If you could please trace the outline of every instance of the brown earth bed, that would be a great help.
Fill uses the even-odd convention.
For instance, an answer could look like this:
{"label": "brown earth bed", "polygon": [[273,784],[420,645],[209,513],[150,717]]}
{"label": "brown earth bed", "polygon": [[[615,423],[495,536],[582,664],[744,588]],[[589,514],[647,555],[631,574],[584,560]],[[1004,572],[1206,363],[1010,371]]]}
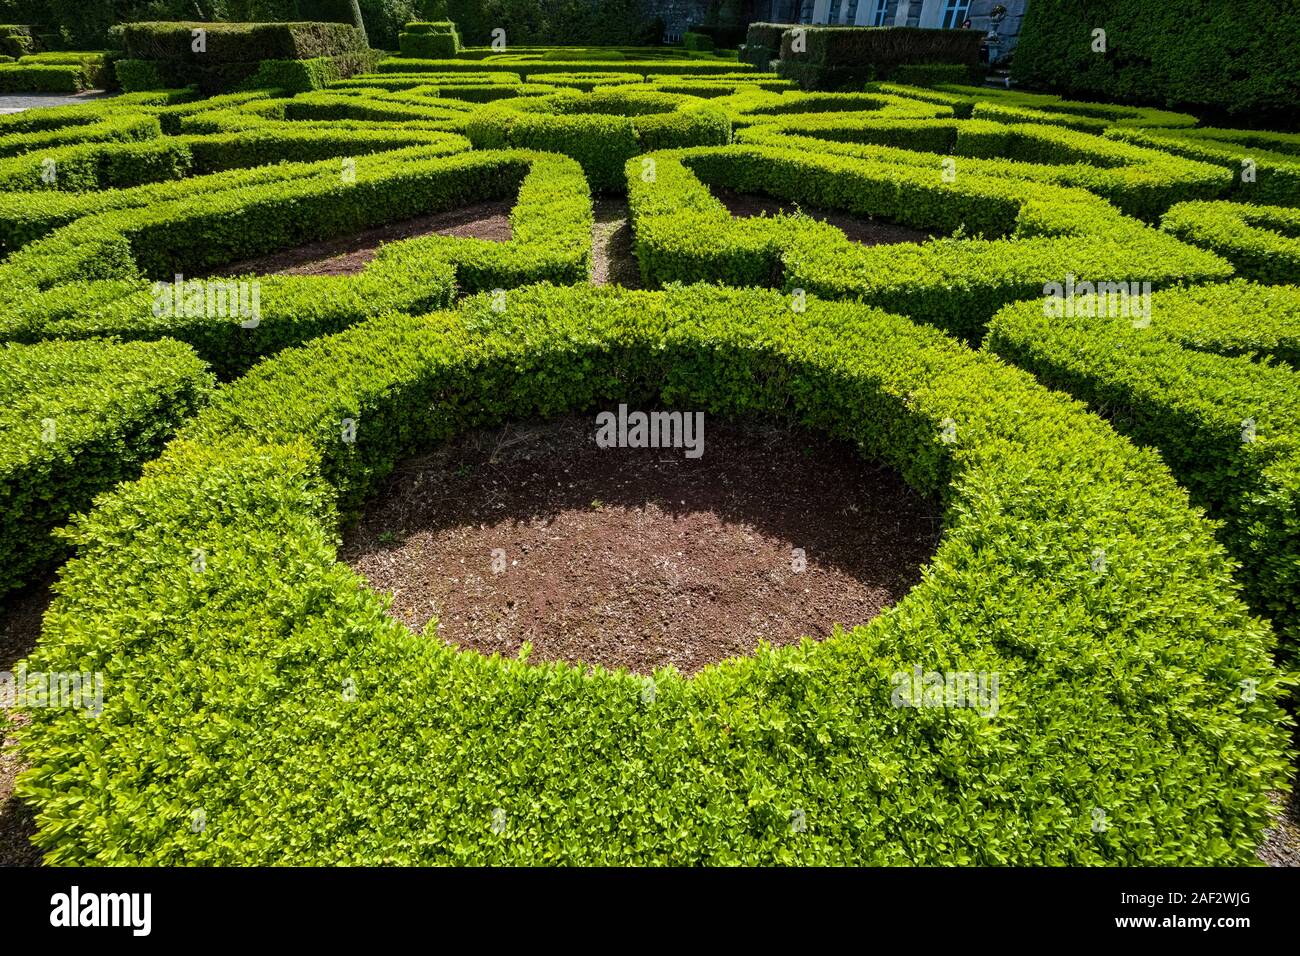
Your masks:
{"label": "brown earth bed", "polygon": [[317,242],[225,265],[207,274],[213,276],[258,275],[347,275],[359,273],[371,262],[381,244],[428,235],[508,242],[512,235],[509,214],[514,204],[513,199],[477,203],[453,210],[395,222],[346,237]]}
{"label": "brown earth bed", "polygon": [[760,194],[742,193],[722,188],[713,188],[712,192],[734,217],[741,218],[760,216],[791,215],[799,211],[811,218],[833,225],[843,231],[849,240],[868,246],[905,243],[922,243],[936,237],[933,233],[898,224],[841,211],[802,206],[790,201],[778,199]]}
{"label": "brown earth bed", "polygon": [[641,279],[638,265],[634,256],[629,206],[625,198],[603,198],[595,200],[593,234],[591,282],[596,285],[616,284],[629,288],[641,288]]}
{"label": "brown earth bed", "polygon": [[[14,748],[13,725],[20,724],[26,719],[23,714],[0,714],[0,803],[0,866],[31,866],[40,864],[40,854],[30,842],[36,831],[32,812],[13,793],[15,778],[24,767],[20,754]],[[13,671],[16,663],[30,653],[39,638],[43,616],[52,596],[50,588],[52,578],[45,578],[1,599],[0,608],[0,670]]]}
{"label": "brown earth bed", "polygon": [[[706,418],[703,456],[689,460],[682,449],[601,449],[594,443],[594,415],[468,435],[421,459],[402,464],[345,539],[341,556],[381,591],[395,595],[390,613],[417,633],[438,617],[437,637],[465,648],[513,656],[529,641],[532,660],[563,660],[647,673],[669,664],[688,674],[723,658],[752,653],[760,638],[776,646],[829,635],[835,623],[851,626],[867,622],[910,590],[937,545],[940,528],[934,505],[913,493],[892,470],[862,461],[851,448],[799,431]],[[504,551],[505,571],[492,572],[493,549]],[[804,550],[806,570],[794,572],[796,547]]]}

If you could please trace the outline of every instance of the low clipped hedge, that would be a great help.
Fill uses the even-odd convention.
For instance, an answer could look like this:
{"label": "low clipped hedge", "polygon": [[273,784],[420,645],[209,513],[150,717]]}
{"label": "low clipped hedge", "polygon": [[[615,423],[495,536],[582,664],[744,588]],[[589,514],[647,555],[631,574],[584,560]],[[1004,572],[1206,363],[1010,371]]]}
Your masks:
{"label": "low clipped hedge", "polygon": [[1265,283],[1300,283],[1300,209],[1226,202],[1188,202],[1175,205],[1163,217],[1163,229],[1185,241],[1215,252],[1231,262],[1241,275]]}
{"label": "low clipped hedge", "polygon": [[[960,172],[951,183],[943,181],[941,157],[930,155],[917,165],[755,145],[740,145],[653,153],[655,177],[643,177],[644,158],[630,161],[626,173],[637,257],[643,281],[652,287],[671,282],[720,281],[735,285],[776,285],[838,299],[853,299],[912,316],[969,339],[978,340],[989,317],[1009,302],[1041,295],[1044,285],[1071,273],[1083,280],[1152,282],[1156,287],[1231,278],[1230,264],[1129,217],[1089,192],[1046,184]],[[885,218],[905,225],[959,237],[868,248],[848,240],[838,228],[804,217],[736,218],[709,192],[709,185],[761,193],[807,205]]]}
{"label": "low clipped hedge", "polygon": [[66,551],[66,545],[50,534],[71,515],[88,507],[96,495],[138,475],[142,463],[154,457],[181,422],[205,401],[212,383],[206,368],[189,347],[170,341],[128,344],[104,341],[78,343],[0,344],[0,428],[7,437],[0,451],[0,596],[24,584],[34,572],[45,570]]}
{"label": "low clipped hedge", "polygon": [[[470,153],[420,161],[406,151],[356,161],[357,183],[341,187],[336,174],[254,184],[216,192],[193,189],[167,204],[153,203],[89,217],[51,235],[50,246],[83,245],[89,233],[108,245],[110,228],[126,235],[138,255],[166,263],[141,270],[163,279],[221,259],[228,261],[302,241],[348,233],[370,225],[456,207],[468,200],[519,196],[511,214],[512,238],[506,242],[432,236],[385,244],[365,270],[354,276],[259,276],[260,321],[250,329],[238,317],[154,314],[152,288],[125,268],[117,278],[101,278],[93,271],[70,271],[40,292],[27,288],[0,326],[0,340],[19,341],[107,336],[147,340],[165,336],[189,343],[223,379],[233,378],[267,355],[390,310],[422,312],[446,306],[458,295],[537,282],[585,283],[590,269],[592,214],[590,195],[578,164],[566,157],[518,151]],[[44,263],[46,254],[40,242],[16,255]],[[225,236],[229,216],[245,227]],[[383,199],[391,193],[401,194],[400,202]]]}
{"label": "low clipped hedge", "polygon": [[[697,287],[662,293],[544,287],[510,293],[504,313],[478,298],[453,315],[381,318],[266,361],[228,389],[145,474],[76,522],[76,545],[29,668],[105,672],[104,713],[92,722],[60,709],[41,709],[19,733],[30,766],[17,790],[35,809],[39,844],[50,863],[907,864],[1248,863],[1269,818],[1269,794],[1286,776],[1286,737],[1269,631],[1240,604],[1225,554],[1159,460],[1026,375],[906,320],[857,305],[811,301],[801,314],[775,292]],[[645,703],[643,679],[619,671],[483,657],[405,631],[335,554],[339,524],[400,460],[477,425],[655,399],[716,414],[773,417],[825,431],[898,468],[915,489],[940,500],[948,529],[926,577],[893,611],[849,632],[712,666],[690,679],[660,670],[652,703]],[[999,713],[891,706],[892,674],[916,666],[999,673]],[[356,422],[355,443],[339,440],[342,419]],[[1098,547],[1111,556],[1104,574],[1089,564]],[[1097,807],[1110,825],[1094,833]]]}
{"label": "low clipped hedge", "polygon": [[563,153],[578,159],[594,190],[617,191],[622,188],[624,164],[639,154],[658,149],[699,144],[724,144],[730,142],[731,126],[725,112],[703,100],[653,91],[597,90],[588,94],[566,92],[538,98],[502,100],[482,108],[470,117],[463,130],[477,149],[523,147]]}
{"label": "low clipped hedge", "polygon": [[1080,302],[1073,316],[1046,315],[1042,301],[1017,304],[999,312],[990,325],[987,347],[1030,371],[1046,385],[1070,392],[1107,416],[1119,431],[1157,449],[1197,502],[1223,521],[1222,541],[1242,564],[1248,594],[1256,608],[1274,619],[1293,657],[1300,649],[1300,378],[1294,366],[1278,367],[1261,361],[1280,347],[1284,357],[1294,362],[1300,315],[1300,286],[1283,287],[1275,292],[1241,283],[1170,291],[1153,295],[1148,326],[1129,317],[1100,314],[1095,299]]}
{"label": "low clipped hedge", "polygon": [[1108,138],[1164,150],[1177,155],[1219,165],[1229,171],[1234,183],[1232,198],[1245,202],[1267,205],[1300,206],[1300,157],[1289,151],[1267,149],[1248,144],[1222,140],[1201,134],[1216,132],[1211,130],[1112,129],[1105,133]]}
{"label": "low clipped hedge", "polygon": [[[156,22],[129,22],[120,26],[120,39],[128,59],[198,63],[255,63],[265,60],[298,60],[364,53],[367,49],[360,31],[351,24],[324,22],[231,23],[217,22]],[[196,29],[205,32],[205,49],[200,53],[193,49],[193,33]]]}
{"label": "low clipped hedge", "polygon": [[788,90],[772,91],[745,84],[733,93],[716,101],[715,105],[726,109],[734,127],[738,129],[758,123],[778,122],[797,117],[825,119],[834,116],[847,124],[884,118],[909,119],[932,119],[949,116],[948,111],[912,99],[874,92],[840,93],[805,92]]}
{"label": "low clipped hedge", "polygon": [[0,160],[0,190],[28,190],[55,189],[73,192],[132,187],[146,183],[183,178],[192,171],[193,156],[187,146],[170,138],[159,138],[135,142],[97,142],[56,148]]}
{"label": "low clipped hedge", "polygon": [[1146,129],[1182,129],[1196,126],[1197,120],[1193,115],[1142,106],[1074,101],[1054,95],[947,83],[938,84],[934,89],[908,85],[901,79],[896,82],[873,84],[872,89],[949,106],[958,118],[974,117],[1016,123],[1032,122],[1066,126],[1099,134],[1111,129],[1137,128]]}
{"label": "low clipped hedge", "polygon": [[85,89],[102,89],[114,87],[114,78],[111,63],[114,54],[110,53],[89,51],[59,51],[32,54],[21,57],[17,62],[21,65],[43,65],[78,66],[82,71],[83,76],[82,83]]}
{"label": "low clipped hedge", "polygon": [[982,73],[982,67],[962,64],[946,63],[920,63],[918,64],[903,64],[891,71],[890,78],[893,83],[925,87],[930,87],[942,84],[963,84],[980,78],[978,74]]}
{"label": "low clipped hedge", "polygon": [[48,64],[0,63],[0,93],[77,93],[89,87],[84,69],[80,65],[60,64]]}
{"label": "low clipped hedge", "polygon": [[[0,129],[0,158],[76,143],[112,141],[133,141],[153,139],[162,135],[158,119],[150,115],[106,112],[101,114],[96,122],[5,135],[6,130]],[[55,109],[71,109],[64,107]]]}
{"label": "low clipped hedge", "polygon": [[[224,192],[308,178],[338,181],[341,168],[338,161],[325,161],[321,156],[354,157],[360,169],[372,163],[367,153],[393,150],[393,160],[434,158],[464,151],[470,147],[465,137],[439,132],[340,129],[314,136],[311,130],[269,125],[250,132],[178,137],[174,140],[189,149],[194,170],[224,170],[179,181],[154,182],[137,187],[71,194],[46,188],[39,192],[0,192],[0,248],[13,251],[79,219],[114,210],[138,209],[145,206],[189,200]],[[270,156],[297,153],[309,161],[256,165]],[[24,157],[14,161],[16,167],[31,172],[41,167]],[[412,143],[420,144],[400,151],[394,147]],[[10,276],[21,280],[21,271]]]}

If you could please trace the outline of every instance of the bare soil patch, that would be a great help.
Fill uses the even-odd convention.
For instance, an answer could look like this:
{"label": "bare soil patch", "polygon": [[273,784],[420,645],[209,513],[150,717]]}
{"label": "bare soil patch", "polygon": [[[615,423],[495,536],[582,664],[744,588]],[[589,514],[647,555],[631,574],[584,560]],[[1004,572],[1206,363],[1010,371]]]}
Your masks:
{"label": "bare soil patch", "polygon": [[400,221],[349,236],[309,244],[225,265],[207,274],[214,276],[259,275],[279,274],[290,275],[346,275],[360,273],[374,257],[380,246],[386,243],[428,235],[481,239],[506,243],[512,236],[509,214],[514,204],[514,199],[475,203],[461,208]]}
{"label": "bare soil patch", "polygon": [[[687,674],[726,657],[750,654],[760,639],[778,646],[831,635],[834,624],[861,625],[901,598],[920,578],[922,566],[933,554],[941,532],[935,506],[912,491],[892,469],[865,462],[848,446],[777,426],[733,423],[707,416],[704,455],[687,460],[682,449],[601,449],[594,443],[594,416],[572,416],[552,423],[470,434],[428,456],[402,464],[344,541],[340,554],[378,590],[394,595],[390,614],[418,633],[437,617],[437,638],[487,654],[515,655],[529,641],[532,660],[563,660],[647,673],[670,664]],[[494,549],[504,568],[493,572]]]}
{"label": "bare soil patch", "polygon": [[[28,807],[13,795],[14,782],[17,775],[25,766],[14,746],[12,725],[22,724],[23,715],[5,712],[0,718],[0,792],[0,866],[31,866],[40,864],[40,854],[30,842],[35,830],[34,818]],[[51,600],[52,575],[8,596],[0,607],[0,670],[12,671],[16,662],[29,654],[39,638],[44,613]]]}
{"label": "bare soil patch", "polygon": [[933,233],[886,221],[864,217],[841,211],[799,206],[795,203],[760,194],[742,193],[723,188],[713,188],[712,192],[727,208],[733,217],[775,216],[782,213],[792,216],[797,210],[812,218],[837,227],[852,241],[868,246],[904,243],[922,243],[936,237]]}
{"label": "bare soil patch", "polygon": [[591,281],[596,285],[615,284],[630,288],[641,288],[641,278],[638,265],[633,253],[633,241],[628,203],[625,198],[604,198],[594,201],[594,216]]}

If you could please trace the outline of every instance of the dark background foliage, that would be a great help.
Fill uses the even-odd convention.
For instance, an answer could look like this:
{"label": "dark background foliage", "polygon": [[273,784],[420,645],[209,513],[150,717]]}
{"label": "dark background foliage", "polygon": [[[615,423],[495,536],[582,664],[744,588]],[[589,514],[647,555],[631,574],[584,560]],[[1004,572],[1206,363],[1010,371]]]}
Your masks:
{"label": "dark background foliage", "polygon": [[[1054,89],[1071,95],[1124,100],[1237,114],[1267,114],[1274,118],[1295,115],[1300,86],[1300,4],[1295,0],[1252,0],[1248,3],[1174,3],[1163,0],[1030,0],[1013,66],[1013,76],[1023,84]],[[1106,29],[1107,53],[1092,52],[1092,30]]]}
{"label": "dark background foliage", "polygon": [[[548,43],[628,45],[656,40],[650,4],[643,0],[405,0],[359,0],[371,46],[396,50],[401,25],[413,19],[453,19],[467,44],[482,45],[490,41],[492,28],[504,27],[510,45]],[[237,21],[311,20],[352,22],[349,0],[0,0],[0,22],[41,24],[62,28],[70,48],[97,49],[105,45],[109,27],[115,23],[160,20],[214,20]]]}

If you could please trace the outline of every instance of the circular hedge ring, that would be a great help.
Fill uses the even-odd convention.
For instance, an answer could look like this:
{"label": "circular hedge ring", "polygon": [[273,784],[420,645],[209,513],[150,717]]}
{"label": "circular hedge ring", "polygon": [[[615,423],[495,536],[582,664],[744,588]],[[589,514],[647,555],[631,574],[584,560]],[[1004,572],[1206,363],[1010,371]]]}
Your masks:
{"label": "circular hedge ring", "polygon": [[579,160],[594,190],[623,191],[623,164],[636,155],[658,149],[700,145],[724,145],[731,141],[731,125],[725,111],[700,98],[679,94],[619,89],[581,93],[568,91],[548,96],[500,101],[484,107],[468,119],[464,132],[477,150],[516,146],[563,153]]}
{"label": "circular hedge ring", "polygon": [[[66,567],[30,670],[104,672],[102,715],[38,707],[20,735],[29,762],[18,791],[37,810],[38,843],[54,863],[1093,864],[1249,863],[1287,768],[1280,681],[1270,657],[1271,634],[1238,600],[1228,560],[1159,459],[1028,375],[909,320],[854,304],[812,301],[799,313],[778,292],[697,286],[662,292],[541,286],[470,300],[457,313],[380,318],[278,355],[222,391],[139,481],[120,486],[75,524],[79,555]],[[943,504],[946,534],[922,582],[891,611],[835,637],[719,663],[688,679],[666,669],[651,677],[478,655],[405,630],[335,553],[339,525],[403,458],[474,426],[611,407],[622,401],[793,421],[853,442]],[[979,701],[945,691],[978,679]]]}

